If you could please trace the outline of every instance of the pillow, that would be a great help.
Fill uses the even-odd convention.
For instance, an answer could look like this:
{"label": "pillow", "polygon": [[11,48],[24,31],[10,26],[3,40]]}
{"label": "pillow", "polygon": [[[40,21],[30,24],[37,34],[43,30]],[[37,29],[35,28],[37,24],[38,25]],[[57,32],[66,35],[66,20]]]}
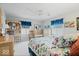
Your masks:
{"label": "pillow", "polygon": [[53,46],[54,44],[56,48],[56,46],[61,47],[69,47],[72,41],[72,38],[71,37],[67,38],[64,38],[64,36],[58,36],[60,37],[55,37],[55,38],[52,43],[53,43]]}
{"label": "pillow", "polygon": [[54,47],[59,46],[57,47],[62,47],[62,40],[63,36],[59,36],[61,37],[55,37],[52,41],[52,43]]}
{"label": "pillow", "polygon": [[72,43],[74,39],[74,37],[72,36],[64,36],[63,40],[62,38],[62,43],[63,47],[69,47]]}

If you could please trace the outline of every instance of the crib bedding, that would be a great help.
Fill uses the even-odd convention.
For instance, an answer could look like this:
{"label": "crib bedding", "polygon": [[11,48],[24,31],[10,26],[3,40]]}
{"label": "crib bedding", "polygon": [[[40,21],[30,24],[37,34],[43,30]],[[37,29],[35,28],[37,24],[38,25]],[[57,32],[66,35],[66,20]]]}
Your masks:
{"label": "crib bedding", "polygon": [[42,52],[38,52],[37,53],[38,50],[34,50],[33,48],[29,47],[35,55],[33,56],[68,56],[67,50],[68,52],[69,50],[69,48],[60,48],[56,49],[58,48],[53,48],[48,50],[44,52],[43,50],[43,53],[42,50],[39,50],[40,51]]}
{"label": "crib bedding", "polygon": [[[60,41],[56,43],[56,39],[55,41],[56,37],[51,36],[47,36],[45,37],[32,38],[30,42],[29,41],[29,46],[36,55],[41,56],[62,56],[66,55],[64,56],[68,55],[68,53],[69,51],[70,53],[69,48],[68,46],[64,46],[61,44],[62,42],[63,41],[58,39]],[[60,39],[62,38],[63,40],[62,36]],[[68,41],[69,41],[69,40],[68,39]],[[54,43],[55,43],[55,44],[54,45]],[[67,44],[68,44],[68,43],[67,42]],[[60,46],[59,47],[59,45],[60,45]]]}

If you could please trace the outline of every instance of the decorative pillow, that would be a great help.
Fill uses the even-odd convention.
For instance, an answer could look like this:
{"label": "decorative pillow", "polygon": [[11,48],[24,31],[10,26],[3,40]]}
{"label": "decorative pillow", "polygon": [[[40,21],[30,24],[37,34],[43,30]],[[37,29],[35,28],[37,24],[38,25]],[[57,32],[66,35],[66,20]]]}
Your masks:
{"label": "decorative pillow", "polygon": [[61,36],[59,37],[55,37],[52,41],[52,43],[54,47],[59,46],[57,47],[62,47],[62,39],[61,41],[62,37]]}
{"label": "decorative pillow", "polygon": [[62,40],[62,46],[65,47],[69,47],[72,43],[74,39],[72,36],[68,36],[70,37],[64,37]]}
{"label": "decorative pillow", "polygon": [[54,46],[57,47],[55,46],[62,47],[69,47],[72,42],[73,38],[72,37],[64,38],[64,36],[59,36],[61,37],[55,37],[53,41],[52,42],[53,46]]}

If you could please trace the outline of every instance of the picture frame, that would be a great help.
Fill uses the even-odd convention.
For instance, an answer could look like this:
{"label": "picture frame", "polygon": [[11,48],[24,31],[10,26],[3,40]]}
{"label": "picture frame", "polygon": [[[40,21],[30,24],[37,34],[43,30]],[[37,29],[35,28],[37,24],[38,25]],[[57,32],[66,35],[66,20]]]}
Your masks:
{"label": "picture frame", "polygon": [[67,28],[74,28],[75,26],[75,21],[65,21],[64,23],[64,27]]}
{"label": "picture frame", "polygon": [[78,32],[79,30],[79,17],[77,17],[76,20],[76,24],[77,26],[76,25]]}

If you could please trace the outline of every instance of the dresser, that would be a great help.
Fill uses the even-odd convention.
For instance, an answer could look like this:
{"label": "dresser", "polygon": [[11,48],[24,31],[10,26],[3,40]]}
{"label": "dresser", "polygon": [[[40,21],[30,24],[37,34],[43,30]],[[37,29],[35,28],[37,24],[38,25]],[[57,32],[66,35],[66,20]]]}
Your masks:
{"label": "dresser", "polygon": [[29,39],[37,37],[43,37],[43,30],[41,29],[35,29],[30,31],[29,32]]}
{"label": "dresser", "polygon": [[14,37],[12,36],[7,36],[3,37],[5,36],[0,36],[0,40],[1,38],[0,43],[0,56],[13,56],[14,54],[13,44],[14,42]]}

